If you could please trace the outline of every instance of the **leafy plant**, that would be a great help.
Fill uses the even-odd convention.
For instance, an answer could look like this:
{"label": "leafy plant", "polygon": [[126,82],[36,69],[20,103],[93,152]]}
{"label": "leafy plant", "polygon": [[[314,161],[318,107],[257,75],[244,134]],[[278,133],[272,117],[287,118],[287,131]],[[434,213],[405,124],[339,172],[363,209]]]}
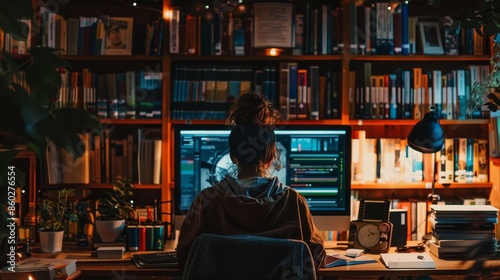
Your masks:
{"label": "leafy plant", "polygon": [[57,231],[66,230],[68,222],[74,222],[78,221],[77,215],[68,205],[68,196],[74,192],[74,189],[62,189],[58,191],[58,195],[57,200],[54,200],[46,198],[41,199],[38,204],[38,225],[40,230],[47,231]]}
{"label": "leafy plant", "polygon": [[[40,162],[43,162],[48,141],[52,141],[58,148],[63,148],[75,157],[79,157],[84,151],[84,147],[78,134],[85,132],[101,133],[101,125],[99,119],[93,114],[80,108],[59,108],[55,102],[61,85],[60,68],[71,69],[70,64],[53,53],[55,49],[35,46],[28,50],[29,54],[25,56],[12,56],[6,53],[0,53],[0,117],[3,121],[0,125],[0,219],[2,225],[6,223],[9,216],[5,210],[7,195],[7,168],[20,151],[28,149],[35,152]],[[0,29],[9,34],[15,39],[24,40],[28,39],[27,25],[19,20],[36,18],[32,0],[0,0]],[[0,248],[4,247],[8,233],[6,227],[0,227]],[[21,71],[25,75],[26,85],[13,81],[20,81]],[[16,169],[16,180],[20,185],[21,173]]]}
{"label": "leafy plant", "polygon": [[[492,66],[492,72],[482,80],[477,82],[472,86],[470,99],[468,102],[468,112],[473,111],[482,106],[486,106],[491,111],[496,112],[500,105],[500,44],[500,10],[500,0],[483,0],[476,9],[468,8],[464,4],[458,19],[453,22],[449,31],[452,34],[458,34],[461,29],[474,29],[479,35],[491,37],[493,42],[493,53],[490,62]],[[440,6],[442,0],[428,0],[429,5]]]}
{"label": "leafy plant", "polygon": [[112,187],[112,191],[107,193],[109,197],[107,198],[102,198],[98,200],[98,210],[101,215],[97,219],[104,220],[115,220],[128,219],[130,216],[130,214],[133,210],[133,206],[130,200],[133,193],[134,186],[126,179],[122,181],[118,180],[111,183]]}

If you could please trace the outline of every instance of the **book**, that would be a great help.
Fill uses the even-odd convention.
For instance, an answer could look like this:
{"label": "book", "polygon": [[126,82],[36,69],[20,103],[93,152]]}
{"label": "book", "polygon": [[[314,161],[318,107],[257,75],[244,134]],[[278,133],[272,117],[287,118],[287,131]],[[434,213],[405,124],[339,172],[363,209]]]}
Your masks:
{"label": "book", "polygon": [[125,246],[113,247],[103,246],[105,247],[98,247],[97,250],[97,255],[98,259],[121,259],[123,258],[123,254],[125,250]]}
{"label": "book", "polygon": [[429,254],[424,252],[418,253],[401,253],[397,254],[393,253],[381,253],[380,258],[381,262],[388,268],[391,269],[396,268],[394,269],[423,268],[436,268],[435,262]]}
{"label": "book", "polygon": [[361,264],[370,263],[375,263],[378,261],[370,257],[363,255],[353,258],[355,257],[350,257],[338,251],[334,250],[327,250],[324,267],[328,268],[329,267],[344,266]]}
{"label": "book", "polygon": [[21,260],[15,263],[15,266],[7,266],[2,269],[0,274],[2,280],[17,280],[22,279],[26,276],[25,280],[30,276],[38,280],[44,280],[65,279],[73,274],[77,271],[76,263],[76,259],[63,259],[41,258],[33,257]]}
{"label": "book", "polygon": [[494,246],[490,243],[486,242],[468,246],[453,246],[447,247],[441,246],[432,241],[428,242],[429,252],[434,255],[441,259],[475,259],[480,256],[490,256],[496,254],[496,241]]}

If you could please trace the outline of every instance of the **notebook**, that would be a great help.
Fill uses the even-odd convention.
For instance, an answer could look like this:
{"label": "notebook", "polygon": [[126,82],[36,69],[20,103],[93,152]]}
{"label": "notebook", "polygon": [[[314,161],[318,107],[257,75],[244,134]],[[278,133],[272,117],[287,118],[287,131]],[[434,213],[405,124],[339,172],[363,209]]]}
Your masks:
{"label": "notebook", "polygon": [[380,254],[380,259],[383,264],[388,268],[436,268],[436,265],[432,257],[426,252],[420,253],[384,253]]}

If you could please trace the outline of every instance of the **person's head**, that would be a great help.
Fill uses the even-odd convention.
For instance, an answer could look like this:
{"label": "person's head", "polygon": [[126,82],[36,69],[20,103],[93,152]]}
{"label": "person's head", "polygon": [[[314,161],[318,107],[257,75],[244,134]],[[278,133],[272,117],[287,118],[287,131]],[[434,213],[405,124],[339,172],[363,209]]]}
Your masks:
{"label": "person's head", "polygon": [[228,142],[229,142],[230,157],[235,164],[237,164],[239,169],[238,174],[248,174],[263,175],[277,157],[276,139],[274,132],[275,125],[279,119],[279,112],[261,95],[249,92],[240,96],[231,107],[226,123],[232,127]]}
{"label": "person's head", "polygon": [[111,48],[115,47],[119,47],[123,45],[122,38],[120,32],[120,26],[117,24],[112,24],[107,30],[107,35],[109,43],[109,45]]}

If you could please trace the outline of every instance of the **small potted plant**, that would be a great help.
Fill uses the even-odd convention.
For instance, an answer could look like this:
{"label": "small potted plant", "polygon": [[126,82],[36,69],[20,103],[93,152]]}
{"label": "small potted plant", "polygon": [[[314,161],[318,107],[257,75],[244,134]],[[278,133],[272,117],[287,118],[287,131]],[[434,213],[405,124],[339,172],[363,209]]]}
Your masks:
{"label": "small potted plant", "polygon": [[125,227],[125,222],[130,216],[130,214],[133,210],[133,206],[130,200],[134,189],[133,185],[126,179],[122,180],[117,180],[111,183],[112,187],[112,191],[108,193],[108,197],[99,199],[97,204],[99,215],[96,219],[95,224],[96,231],[98,234],[102,242],[115,242],[122,234]]}
{"label": "small potted plant", "polygon": [[64,234],[69,222],[73,222],[78,221],[77,214],[68,207],[68,197],[73,193],[74,189],[62,189],[58,191],[57,201],[47,198],[41,198],[38,204],[38,219],[37,221],[39,229],[40,245],[42,253],[43,252],[49,253],[60,252],[62,248],[62,243]]}

